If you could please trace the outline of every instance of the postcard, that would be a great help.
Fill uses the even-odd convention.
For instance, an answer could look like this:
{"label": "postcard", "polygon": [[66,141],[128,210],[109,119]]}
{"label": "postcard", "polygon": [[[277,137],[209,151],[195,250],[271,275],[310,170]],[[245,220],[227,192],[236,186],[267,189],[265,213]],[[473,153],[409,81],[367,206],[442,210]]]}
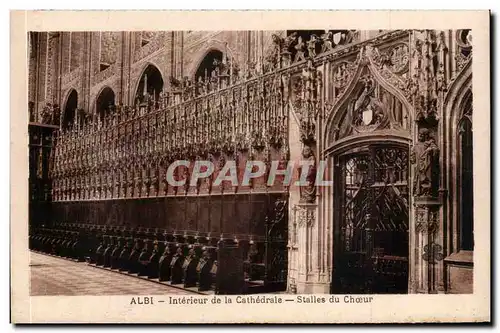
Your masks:
{"label": "postcard", "polygon": [[436,323],[490,322],[490,124],[489,11],[12,11],[11,16],[11,322],[18,323]]}

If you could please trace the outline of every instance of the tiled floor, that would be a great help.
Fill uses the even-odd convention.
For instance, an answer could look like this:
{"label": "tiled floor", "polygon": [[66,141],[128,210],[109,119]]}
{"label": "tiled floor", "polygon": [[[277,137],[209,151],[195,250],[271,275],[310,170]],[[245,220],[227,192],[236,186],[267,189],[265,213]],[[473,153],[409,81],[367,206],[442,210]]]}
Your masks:
{"label": "tiled floor", "polygon": [[192,294],[187,291],[130,276],[109,271],[90,266],[86,263],[72,261],[38,253],[30,252],[30,265],[31,281],[30,288],[32,296],[67,295],[129,295]]}

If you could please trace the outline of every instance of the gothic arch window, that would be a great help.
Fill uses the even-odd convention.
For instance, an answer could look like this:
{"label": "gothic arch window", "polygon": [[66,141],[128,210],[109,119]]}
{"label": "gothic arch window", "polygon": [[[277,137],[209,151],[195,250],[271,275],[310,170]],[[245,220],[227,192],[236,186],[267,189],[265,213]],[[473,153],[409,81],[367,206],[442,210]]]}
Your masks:
{"label": "gothic arch window", "polygon": [[143,102],[146,95],[153,96],[155,100],[158,100],[160,92],[163,90],[164,82],[162,76],[158,68],[151,64],[149,64],[144,71],[140,79],[136,92],[135,101]]}
{"label": "gothic arch window", "polygon": [[96,112],[102,120],[114,107],[115,103],[115,95],[114,91],[110,88],[109,87],[105,87],[101,92],[98,97],[96,101]]}
{"label": "gothic arch window", "polygon": [[68,129],[72,127],[74,123],[76,110],[77,109],[78,101],[78,96],[77,92],[73,89],[68,96],[65,107],[63,117],[62,129]]}
{"label": "gothic arch window", "polygon": [[211,72],[215,70],[217,66],[217,62],[223,62],[223,53],[219,50],[214,49],[214,50],[209,51],[201,62],[196,72],[195,77],[196,83],[200,77],[205,79],[211,76]]}
{"label": "gothic arch window", "polygon": [[472,117],[472,93],[469,92],[465,99],[462,109],[462,115],[459,121],[457,130],[458,162],[457,174],[459,195],[459,242],[460,250],[472,251],[474,246],[474,227],[473,204],[473,140]]}

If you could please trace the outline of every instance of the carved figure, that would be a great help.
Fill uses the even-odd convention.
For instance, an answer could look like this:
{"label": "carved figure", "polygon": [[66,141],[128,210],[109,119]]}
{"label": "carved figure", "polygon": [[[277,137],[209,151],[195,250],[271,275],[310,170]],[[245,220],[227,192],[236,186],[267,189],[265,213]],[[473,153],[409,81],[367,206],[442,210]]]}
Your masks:
{"label": "carved figure", "polygon": [[295,46],[296,52],[295,61],[299,62],[297,61],[305,60],[306,45],[305,44],[302,39],[299,35],[297,43]]}
{"label": "carved figure", "polygon": [[307,42],[308,54],[310,58],[314,58],[316,55],[316,44],[318,43],[318,39],[316,35],[312,34],[314,35],[311,35],[310,40]]}
{"label": "carved figure", "polygon": [[[305,145],[302,152],[302,156],[304,161],[308,161],[308,171],[305,179],[307,183],[305,184],[301,184],[300,189],[300,198],[301,202],[314,203],[316,198],[316,189],[315,185],[316,177],[316,162],[314,154],[312,149],[307,145]],[[299,177],[302,178],[302,174],[303,170],[301,166]]]}
{"label": "carved figure", "polygon": [[322,44],[322,48],[321,52],[326,52],[332,49],[333,49],[333,33],[330,31],[325,30],[325,34],[321,35]]}
{"label": "carved figure", "polygon": [[436,172],[436,168],[438,165],[439,153],[439,149],[427,128],[423,128],[419,130],[418,143],[415,144],[410,156],[411,163],[415,165],[415,172],[413,186],[413,191],[415,196],[433,196],[435,191]]}
{"label": "carved figure", "polygon": [[272,36],[273,42],[281,53],[290,51],[289,50],[289,49],[294,42],[296,42],[297,38],[297,32],[294,32],[288,36],[284,38],[278,35],[274,34]]}

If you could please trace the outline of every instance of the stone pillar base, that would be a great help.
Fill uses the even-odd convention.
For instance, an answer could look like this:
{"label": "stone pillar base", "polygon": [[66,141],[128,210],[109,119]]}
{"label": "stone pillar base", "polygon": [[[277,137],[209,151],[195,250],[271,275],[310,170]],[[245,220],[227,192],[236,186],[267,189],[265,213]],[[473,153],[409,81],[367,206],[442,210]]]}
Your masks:
{"label": "stone pillar base", "polygon": [[297,284],[297,294],[329,294],[330,292],[330,283],[308,282],[300,282],[300,280]]}

